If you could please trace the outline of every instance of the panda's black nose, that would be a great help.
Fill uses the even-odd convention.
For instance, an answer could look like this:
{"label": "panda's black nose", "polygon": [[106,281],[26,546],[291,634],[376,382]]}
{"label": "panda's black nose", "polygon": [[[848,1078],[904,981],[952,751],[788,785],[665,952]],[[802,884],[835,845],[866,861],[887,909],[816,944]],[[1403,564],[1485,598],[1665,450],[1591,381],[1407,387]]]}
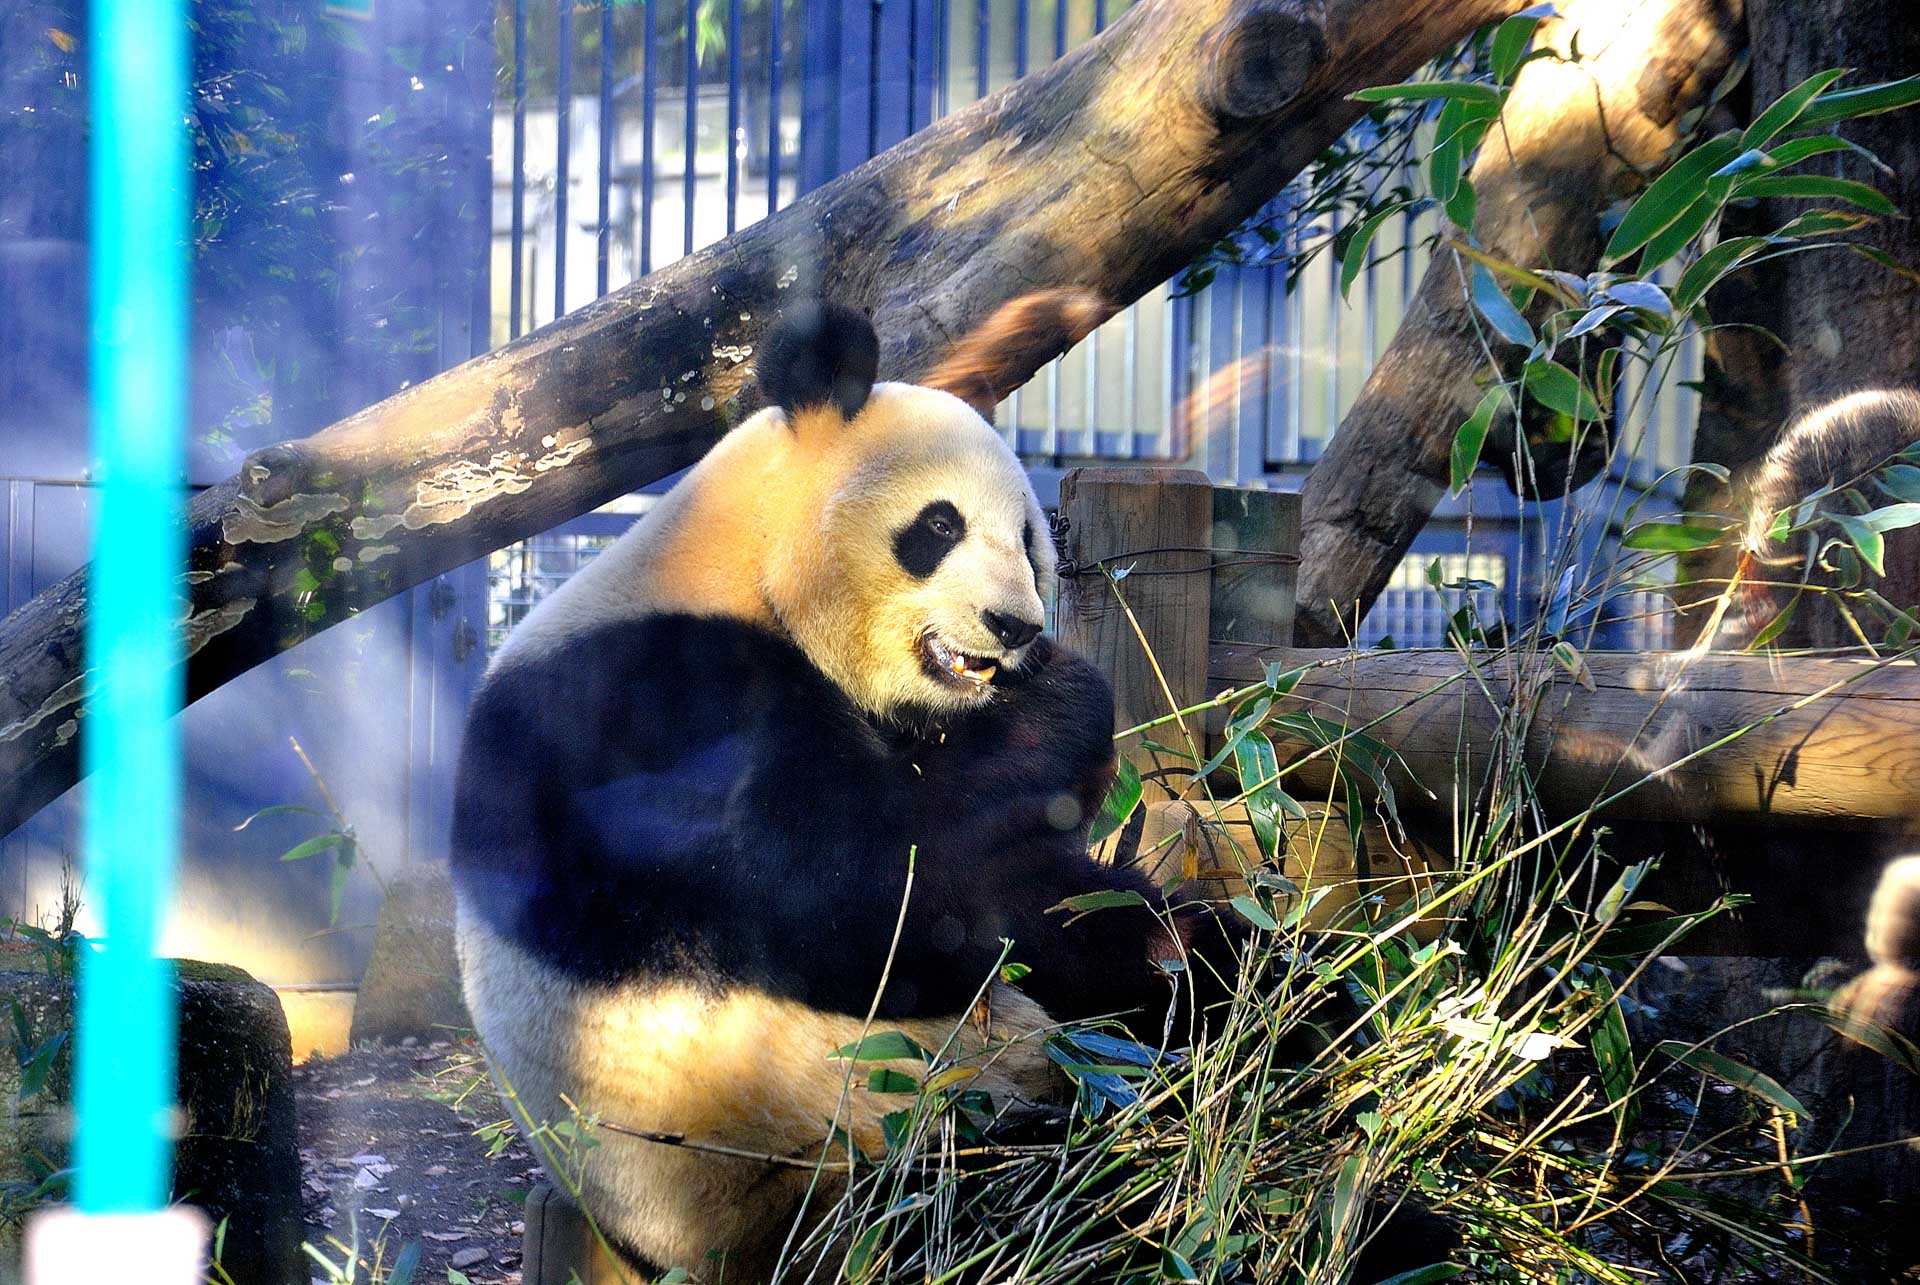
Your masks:
{"label": "panda's black nose", "polygon": [[1042,630],[1042,624],[1019,619],[988,609],[981,612],[984,622],[994,635],[1009,649],[1016,649],[1032,641]]}

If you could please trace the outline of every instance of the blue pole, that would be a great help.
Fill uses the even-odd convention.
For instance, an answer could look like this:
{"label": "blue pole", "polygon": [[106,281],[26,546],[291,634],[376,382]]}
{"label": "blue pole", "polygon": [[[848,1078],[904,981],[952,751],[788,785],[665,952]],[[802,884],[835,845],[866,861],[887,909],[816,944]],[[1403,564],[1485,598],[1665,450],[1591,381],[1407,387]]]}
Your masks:
{"label": "blue pole", "polygon": [[92,687],[82,737],[85,801],[83,851],[88,894],[96,909],[105,941],[81,966],[76,1076],[78,1205],[88,1213],[146,1212],[162,1208],[168,1199],[175,1053],[172,971],[156,954],[178,847],[180,747],[173,717],[182,701],[183,445],[187,362],[188,50],[186,14],[181,0],[94,0],[91,25],[91,391],[99,501],[86,636],[86,660]]}

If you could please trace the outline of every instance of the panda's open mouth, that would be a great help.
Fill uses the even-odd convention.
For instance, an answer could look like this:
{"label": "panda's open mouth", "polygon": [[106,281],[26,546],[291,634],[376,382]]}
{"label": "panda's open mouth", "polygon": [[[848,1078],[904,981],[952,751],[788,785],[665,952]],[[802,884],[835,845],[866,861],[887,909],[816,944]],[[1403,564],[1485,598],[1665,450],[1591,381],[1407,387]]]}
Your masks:
{"label": "panda's open mouth", "polygon": [[969,654],[947,644],[934,635],[929,634],[923,637],[921,648],[922,664],[929,674],[944,681],[968,682],[983,685],[990,684],[1000,667],[997,658]]}

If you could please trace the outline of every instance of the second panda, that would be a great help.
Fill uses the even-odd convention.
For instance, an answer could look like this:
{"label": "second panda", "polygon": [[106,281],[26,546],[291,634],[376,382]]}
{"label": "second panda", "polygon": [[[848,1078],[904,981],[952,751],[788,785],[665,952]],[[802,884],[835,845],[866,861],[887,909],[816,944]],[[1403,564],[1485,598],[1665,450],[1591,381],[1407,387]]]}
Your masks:
{"label": "second panda", "polygon": [[[1164,917],[1162,895],[1139,874],[1090,860],[1086,832],[1112,776],[1113,699],[1098,671],[1042,639],[1042,589],[1055,567],[1042,509],[1017,458],[973,408],[941,390],[875,381],[878,341],[865,317],[836,306],[806,305],[775,328],[757,363],[770,406],[735,428],[643,520],[537,608],[512,633],[475,699],[459,769],[453,843],[464,989],[496,1072],[532,1120],[564,1120],[571,1104],[610,1121],[763,1154],[814,1155],[836,1117],[865,1151],[883,1150],[878,1118],[896,1105],[846,1092],[847,1064],[828,1054],[857,1040],[878,996],[873,1030],[897,1030],[980,1071],[975,1084],[999,1100],[1047,1097],[1058,1088],[1037,1035],[1058,1022],[1115,1014],[1153,1043],[1182,1013],[1162,961],[1182,957],[1201,917]],[[728,1281],[769,1275],[811,1175],[608,1134],[585,1166],[585,1199],[611,1237],[640,1263],[707,1273],[720,1255]],[[1122,888],[1147,904],[1072,919],[1048,910],[1073,895]],[[992,980],[1006,943],[1029,972],[1016,988]],[[968,1018],[988,982],[987,1030]]]}

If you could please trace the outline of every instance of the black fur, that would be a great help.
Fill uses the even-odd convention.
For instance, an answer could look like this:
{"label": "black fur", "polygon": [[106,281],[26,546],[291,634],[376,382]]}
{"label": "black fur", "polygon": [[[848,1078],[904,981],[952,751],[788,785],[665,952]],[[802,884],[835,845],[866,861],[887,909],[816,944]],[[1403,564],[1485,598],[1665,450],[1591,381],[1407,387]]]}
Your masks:
{"label": "black fur", "polygon": [[776,322],[760,346],[756,367],[759,384],[769,403],[783,409],[789,417],[809,408],[832,406],[850,420],[867,403],[878,369],[878,339],[869,318],[853,308],[826,301],[805,301],[790,309]]}
{"label": "black fur", "polygon": [[949,501],[937,500],[926,505],[911,523],[895,534],[893,545],[896,560],[909,575],[921,580],[931,575],[945,558],[965,537],[966,523],[958,509]]}
{"label": "black fur", "polygon": [[788,641],[740,622],[668,614],[596,627],[533,661],[509,661],[488,677],[472,711],[457,780],[453,866],[464,897],[497,930],[583,982],[697,977],[717,988],[744,984],[827,1011],[861,1016],[873,999],[905,889],[909,852],[917,850],[912,894],[881,1018],[959,1014],[993,970],[1004,937],[1015,941],[1011,957],[1033,969],[1021,985],[1058,1020],[1129,1011],[1142,1038],[1158,1039],[1172,990],[1156,961],[1179,951],[1148,907],[1109,908],[1073,920],[1049,909],[1074,894],[1125,888],[1158,908],[1161,894],[1139,873],[1089,859],[1086,833],[1112,776],[1113,703],[1107,684],[1095,668],[1040,641],[1025,672],[1002,674],[990,703],[963,717],[909,732],[879,728],[865,718]]}

